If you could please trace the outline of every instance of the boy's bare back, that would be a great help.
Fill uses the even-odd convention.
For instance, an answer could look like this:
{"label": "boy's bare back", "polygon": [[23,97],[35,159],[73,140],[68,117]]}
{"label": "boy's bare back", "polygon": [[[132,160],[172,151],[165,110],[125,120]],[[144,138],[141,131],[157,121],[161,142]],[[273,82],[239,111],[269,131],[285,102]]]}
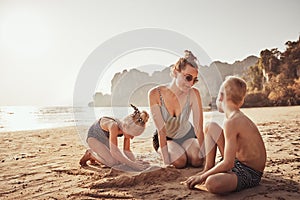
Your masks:
{"label": "boy's bare back", "polygon": [[[227,126],[227,129],[232,129],[236,134],[236,157],[239,161],[256,170],[261,172],[264,170],[266,161],[266,152],[263,140],[257,127],[245,114],[240,111],[238,111],[232,115],[232,117],[225,122],[225,126]],[[229,127],[233,125],[235,127]]]}

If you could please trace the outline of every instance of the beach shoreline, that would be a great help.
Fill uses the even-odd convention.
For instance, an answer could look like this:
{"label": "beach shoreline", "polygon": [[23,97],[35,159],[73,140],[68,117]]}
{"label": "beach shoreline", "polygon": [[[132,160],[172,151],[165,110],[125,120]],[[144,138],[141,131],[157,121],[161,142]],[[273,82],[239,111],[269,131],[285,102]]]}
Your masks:
{"label": "beach shoreline", "polygon": [[[298,199],[300,191],[300,106],[292,107],[275,107],[242,109],[258,126],[265,143],[267,151],[267,163],[261,183],[258,187],[226,195],[215,195],[201,190],[190,190],[180,183],[190,176],[202,170],[202,168],[189,168],[183,169],[163,168],[143,173],[132,173],[96,166],[80,167],[79,161],[86,149],[79,136],[77,128],[73,126],[69,127],[37,130],[23,131],[1,132],[0,159],[1,163],[0,194],[0,199],[95,199],[99,198],[106,199]],[[137,153],[138,158],[146,160],[153,164],[157,162],[161,164],[160,157],[153,151],[151,138],[136,138],[132,141],[133,151]]]}

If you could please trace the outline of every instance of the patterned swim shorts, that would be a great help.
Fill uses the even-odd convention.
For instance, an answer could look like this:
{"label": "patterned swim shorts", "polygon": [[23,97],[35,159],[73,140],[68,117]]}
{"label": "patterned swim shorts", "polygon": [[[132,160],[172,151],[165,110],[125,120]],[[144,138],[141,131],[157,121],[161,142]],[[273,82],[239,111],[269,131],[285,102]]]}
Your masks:
{"label": "patterned swim shorts", "polygon": [[256,186],[260,184],[259,183],[263,174],[262,172],[255,170],[242,163],[236,159],[235,162],[235,164],[231,171],[237,175],[238,179],[237,187],[235,191],[240,191],[244,189],[251,188]]}

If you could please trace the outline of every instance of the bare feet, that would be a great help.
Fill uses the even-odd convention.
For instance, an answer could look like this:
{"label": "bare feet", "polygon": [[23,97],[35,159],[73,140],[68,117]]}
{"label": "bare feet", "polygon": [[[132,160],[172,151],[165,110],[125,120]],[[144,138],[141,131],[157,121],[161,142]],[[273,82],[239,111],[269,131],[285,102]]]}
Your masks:
{"label": "bare feet", "polygon": [[100,165],[102,164],[98,161],[96,159],[93,155],[91,151],[91,150],[88,149],[80,160],[80,162],[79,162],[81,166],[88,166],[87,163],[87,161],[90,161],[90,164],[93,165]]}
{"label": "bare feet", "polygon": [[95,166],[100,164],[95,160],[94,160],[91,155],[90,164],[90,165],[94,165]]}
{"label": "bare feet", "polygon": [[85,154],[83,156],[80,160],[79,164],[82,166],[87,166],[87,161],[91,159],[91,152],[88,150],[86,150]]}

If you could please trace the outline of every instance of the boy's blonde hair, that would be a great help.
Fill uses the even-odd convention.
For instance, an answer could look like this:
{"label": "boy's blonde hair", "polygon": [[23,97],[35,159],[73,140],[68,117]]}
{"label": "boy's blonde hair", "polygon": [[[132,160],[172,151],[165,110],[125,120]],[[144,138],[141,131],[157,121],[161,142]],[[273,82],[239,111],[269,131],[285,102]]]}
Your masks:
{"label": "boy's blonde hair", "polygon": [[227,98],[231,100],[234,104],[238,105],[242,103],[243,103],[244,99],[246,95],[247,86],[246,82],[242,79],[238,77],[232,76],[227,76],[224,83],[224,88],[226,95]]}

